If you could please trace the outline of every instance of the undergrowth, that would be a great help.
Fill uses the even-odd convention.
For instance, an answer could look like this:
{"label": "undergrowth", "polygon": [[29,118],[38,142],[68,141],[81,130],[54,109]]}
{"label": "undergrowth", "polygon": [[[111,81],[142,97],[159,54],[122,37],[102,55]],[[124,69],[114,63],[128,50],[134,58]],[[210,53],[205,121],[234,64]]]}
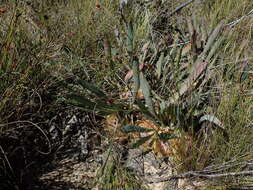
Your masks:
{"label": "undergrowth", "polygon": [[[68,103],[81,109],[104,117],[114,115],[121,121],[112,134],[120,136],[111,139],[127,139],[129,148],[147,147],[161,157],[172,157],[178,174],[191,171],[197,171],[199,176],[204,175],[212,180],[211,174],[216,175],[213,188],[230,189],[251,184],[249,178],[228,175],[232,172],[244,172],[248,162],[252,159],[252,122],[253,118],[252,103],[252,18],[253,2],[249,0],[242,1],[234,0],[208,1],[197,0],[179,8],[183,1],[137,1],[124,5],[113,0],[97,1],[42,1],[10,1],[0,4],[0,123],[0,138],[15,134],[19,129],[21,120],[39,123],[60,109],[69,109]],[[116,160],[110,160],[107,166],[108,175],[103,175],[100,184],[106,189],[137,189],[141,184]],[[8,164],[8,155],[11,151],[4,144],[0,144],[1,151],[0,170],[10,172],[5,177],[21,186],[18,172]],[[227,174],[225,178],[218,178],[219,174]],[[41,125],[40,131],[48,130]],[[208,168],[210,172],[205,172]]]}

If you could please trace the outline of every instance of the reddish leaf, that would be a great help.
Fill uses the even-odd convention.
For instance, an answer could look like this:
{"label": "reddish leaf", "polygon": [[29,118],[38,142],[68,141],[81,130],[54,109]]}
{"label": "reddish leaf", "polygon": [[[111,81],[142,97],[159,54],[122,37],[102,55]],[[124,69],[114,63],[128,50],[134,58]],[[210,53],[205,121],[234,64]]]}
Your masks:
{"label": "reddish leaf", "polygon": [[4,14],[7,10],[6,8],[0,8],[0,14]]}
{"label": "reddish leaf", "polygon": [[142,48],[143,53],[144,52],[147,51],[149,46],[149,42],[148,42],[144,44]]}
{"label": "reddish leaf", "polygon": [[124,80],[127,81],[133,76],[133,70],[129,70],[125,76]]}
{"label": "reddish leaf", "polygon": [[[132,78],[133,74],[133,70],[129,70],[125,76],[124,80],[127,82],[128,80]],[[139,67],[140,72],[142,69],[143,71],[144,65],[144,64],[140,64]]]}

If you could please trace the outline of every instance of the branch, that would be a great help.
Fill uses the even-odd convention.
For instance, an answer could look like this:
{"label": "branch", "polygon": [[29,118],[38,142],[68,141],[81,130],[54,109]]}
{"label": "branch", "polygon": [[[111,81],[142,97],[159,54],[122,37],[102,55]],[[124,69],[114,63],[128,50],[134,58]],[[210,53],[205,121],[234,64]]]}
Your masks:
{"label": "branch", "polygon": [[194,177],[214,178],[225,177],[237,176],[248,175],[253,175],[253,170],[249,170],[251,171],[234,172],[232,172],[217,174],[203,174],[192,171],[184,173],[184,174],[169,176],[171,177],[159,178],[148,181],[148,183],[156,183],[169,181],[175,179],[187,178]]}

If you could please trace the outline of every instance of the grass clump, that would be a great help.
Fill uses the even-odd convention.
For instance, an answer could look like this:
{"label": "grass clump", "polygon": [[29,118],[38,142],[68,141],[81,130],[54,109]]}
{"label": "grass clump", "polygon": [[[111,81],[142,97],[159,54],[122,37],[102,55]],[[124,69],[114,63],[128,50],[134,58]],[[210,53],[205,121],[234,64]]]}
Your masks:
{"label": "grass clump", "polygon": [[104,163],[102,167],[99,169],[97,178],[96,187],[99,189],[107,190],[112,189],[118,190],[119,189],[126,189],[130,190],[139,189],[146,189],[138,179],[136,179],[136,176],[126,169],[122,164],[120,158],[121,160],[121,153],[114,150],[111,146],[108,150],[106,155],[105,156],[106,158]]}
{"label": "grass clump", "polygon": [[[213,1],[195,1],[180,8],[182,1],[165,0],[160,3],[149,1],[130,2],[125,7],[112,0],[99,1],[81,0],[67,2],[54,1],[7,1],[0,13],[0,97],[0,134],[15,133],[15,126],[7,124],[20,120],[41,121],[41,116],[46,112],[55,113],[59,106],[59,99],[91,113],[104,116],[116,115],[123,120],[116,130],[129,141],[129,148],[138,148],[146,145],[160,156],[172,157],[179,176],[183,172],[195,171],[196,176],[202,177],[220,179],[219,185],[227,189],[227,184],[236,179],[234,186],[247,183],[249,179],[230,174],[234,172],[243,172],[252,155],[252,67],[251,63],[252,39],[251,29],[253,4],[250,0],[242,1],[231,0]],[[112,156],[106,163],[99,185],[102,189],[131,189],[142,188],[140,183]],[[61,85],[68,88],[57,88]]]}

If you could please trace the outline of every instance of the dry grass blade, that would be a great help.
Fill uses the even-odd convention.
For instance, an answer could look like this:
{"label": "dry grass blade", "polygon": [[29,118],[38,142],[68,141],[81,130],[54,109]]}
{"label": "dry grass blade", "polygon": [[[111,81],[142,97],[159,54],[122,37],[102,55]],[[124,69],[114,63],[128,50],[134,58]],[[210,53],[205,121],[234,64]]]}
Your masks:
{"label": "dry grass blade", "polygon": [[221,37],[215,42],[210,51],[208,55],[205,60],[206,62],[210,62],[212,57],[214,56],[218,49],[221,45],[224,39],[223,35],[222,37]]}
{"label": "dry grass blade", "polygon": [[252,175],[253,174],[253,170],[249,170],[251,171],[234,172],[221,173],[215,174],[206,174],[199,172],[195,171],[191,171],[181,174],[172,176],[165,178],[154,179],[150,181],[149,182],[149,183],[153,183],[169,181],[173,179],[189,178],[194,177],[212,178],[214,179],[215,178],[227,177],[244,176]]}

